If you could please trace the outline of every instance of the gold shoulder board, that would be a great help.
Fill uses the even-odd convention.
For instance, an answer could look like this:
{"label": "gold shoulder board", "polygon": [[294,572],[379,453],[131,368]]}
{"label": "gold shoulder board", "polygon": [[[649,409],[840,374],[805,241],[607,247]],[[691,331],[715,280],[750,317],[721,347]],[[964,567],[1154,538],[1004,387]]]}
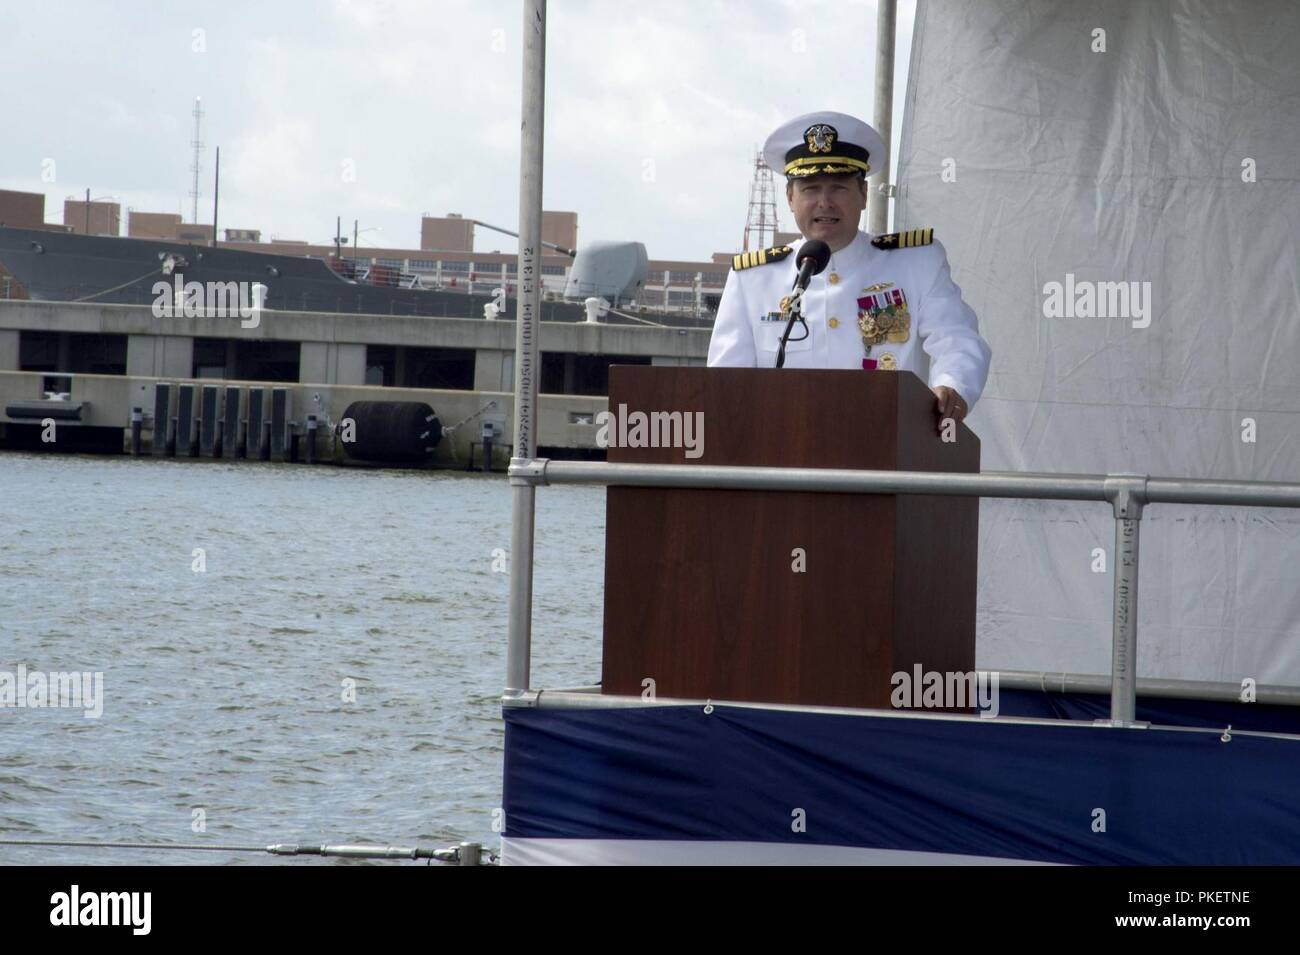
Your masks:
{"label": "gold shoulder board", "polygon": [[932,243],[934,230],[930,228],[924,228],[895,233],[880,235],[870,241],[873,246],[880,249],[900,249],[924,246]]}
{"label": "gold shoulder board", "polygon": [[793,247],[788,246],[772,247],[762,250],[747,252],[734,255],[732,261],[732,270],[742,270],[779,261],[791,254]]}

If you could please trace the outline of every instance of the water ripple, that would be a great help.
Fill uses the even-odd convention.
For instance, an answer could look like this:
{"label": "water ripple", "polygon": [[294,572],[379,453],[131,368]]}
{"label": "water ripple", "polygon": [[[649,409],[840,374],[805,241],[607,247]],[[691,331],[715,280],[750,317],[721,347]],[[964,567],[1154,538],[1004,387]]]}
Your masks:
{"label": "water ripple", "polygon": [[[241,843],[361,841],[442,845],[471,838],[495,845],[492,813],[500,804],[502,733],[499,699],[504,667],[507,576],[494,568],[494,548],[509,549],[510,495],[505,479],[461,474],[23,454],[6,452],[0,459],[0,669],[103,671],[104,711],[97,721],[70,709],[0,709],[0,835],[76,840]],[[594,488],[549,488],[539,496],[534,671],[539,685],[578,685],[599,673],[604,494]],[[0,847],[0,864],[284,864],[272,857]],[[207,569],[195,570],[196,547],[202,550]]]}

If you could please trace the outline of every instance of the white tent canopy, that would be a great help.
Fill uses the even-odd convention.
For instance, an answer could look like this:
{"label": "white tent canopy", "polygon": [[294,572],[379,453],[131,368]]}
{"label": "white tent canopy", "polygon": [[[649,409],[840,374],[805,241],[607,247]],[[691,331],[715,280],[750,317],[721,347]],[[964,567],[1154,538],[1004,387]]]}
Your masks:
{"label": "white tent canopy", "polygon": [[[1039,3],[991,0],[975,4],[923,2],[918,5],[899,164],[896,228],[933,227],[995,353],[988,387],[969,423],[983,442],[983,470],[1108,473],[1300,482],[1300,57],[1300,6],[1290,0]],[[1144,512],[1139,595],[1139,674],[1151,677],[1300,684],[1300,514],[1294,510],[1152,505]],[[1113,519],[1109,506],[987,499],[981,502],[978,664],[985,668],[1110,672]]]}

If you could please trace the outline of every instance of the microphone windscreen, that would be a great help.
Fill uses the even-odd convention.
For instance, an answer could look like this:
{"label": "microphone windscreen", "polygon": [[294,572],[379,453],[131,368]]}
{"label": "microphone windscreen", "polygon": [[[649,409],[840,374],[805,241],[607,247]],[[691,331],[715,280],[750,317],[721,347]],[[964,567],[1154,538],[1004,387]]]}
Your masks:
{"label": "microphone windscreen", "polygon": [[797,265],[802,266],[805,260],[811,258],[815,264],[811,274],[815,275],[823,271],[829,262],[831,255],[831,251],[828,245],[823,240],[808,240],[800,246],[796,260]]}

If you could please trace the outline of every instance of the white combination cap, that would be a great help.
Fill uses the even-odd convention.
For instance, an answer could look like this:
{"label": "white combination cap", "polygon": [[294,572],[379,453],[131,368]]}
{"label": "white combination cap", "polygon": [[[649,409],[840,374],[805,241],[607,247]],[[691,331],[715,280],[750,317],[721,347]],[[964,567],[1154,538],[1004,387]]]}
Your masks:
{"label": "white combination cap", "polygon": [[821,174],[837,175],[854,173],[872,176],[884,168],[886,153],[884,142],[877,131],[865,122],[846,114],[824,111],[802,115],[787,122],[770,135],[762,151],[769,167],[792,179]]}

